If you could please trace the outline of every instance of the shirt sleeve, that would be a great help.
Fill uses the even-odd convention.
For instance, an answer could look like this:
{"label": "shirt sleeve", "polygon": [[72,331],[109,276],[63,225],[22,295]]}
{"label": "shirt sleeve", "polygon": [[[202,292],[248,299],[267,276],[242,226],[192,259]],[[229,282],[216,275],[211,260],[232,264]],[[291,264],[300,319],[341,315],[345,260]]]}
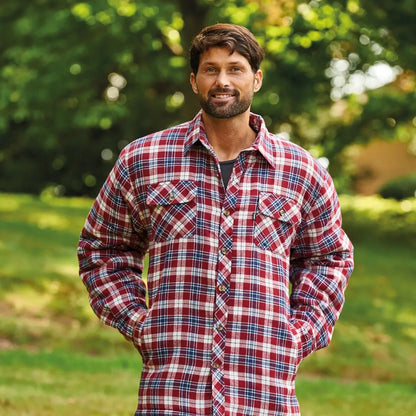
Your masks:
{"label": "shirt sleeve", "polygon": [[331,179],[328,174],[322,174],[323,182],[314,192],[317,196],[310,205],[298,233],[291,252],[290,279],[292,286],[290,302],[290,321],[301,342],[302,353],[303,359],[314,351],[327,346],[331,340],[335,323],[339,317],[344,303],[346,286],[353,269],[353,247],[342,227],[341,211],[339,201]]}
{"label": "shirt sleeve", "polygon": [[127,339],[131,340],[134,328],[146,313],[146,286],[142,278],[143,260],[147,250],[147,241],[146,234],[138,222],[133,220],[132,211],[135,207],[131,183],[128,176],[128,170],[123,161],[123,152],[118,161],[109,175],[90,211],[81,234],[78,246],[78,258],[81,278],[88,291],[91,307],[99,318],[106,324],[117,328]]}

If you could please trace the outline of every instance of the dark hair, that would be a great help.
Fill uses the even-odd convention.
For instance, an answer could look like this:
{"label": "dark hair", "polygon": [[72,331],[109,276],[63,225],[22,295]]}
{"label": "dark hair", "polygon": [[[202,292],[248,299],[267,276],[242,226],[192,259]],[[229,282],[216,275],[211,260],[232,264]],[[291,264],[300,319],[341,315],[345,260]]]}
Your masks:
{"label": "dark hair", "polygon": [[264,53],[262,48],[257,41],[252,33],[245,27],[233,24],[219,23],[214,25],[206,27],[193,39],[190,50],[190,65],[193,73],[196,74],[199,66],[200,55],[212,47],[219,47],[226,48],[232,53],[237,52],[247,59],[253,71],[257,72],[264,57]]}

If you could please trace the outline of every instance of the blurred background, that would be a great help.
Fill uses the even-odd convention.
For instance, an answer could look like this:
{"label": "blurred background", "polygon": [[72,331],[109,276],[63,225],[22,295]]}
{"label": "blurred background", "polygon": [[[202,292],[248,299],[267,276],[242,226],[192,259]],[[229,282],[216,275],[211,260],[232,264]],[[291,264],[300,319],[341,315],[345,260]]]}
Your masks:
{"label": "blurred background", "polygon": [[133,414],[141,364],[135,351],[114,330],[102,327],[89,309],[86,291],[79,280],[75,252],[79,233],[93,200],[122,149],[131,140],[192,118],[200,108],[189,85],[188,49],[192,38],[205,26],[221,21],[242,24],[253,32],[265,50],[263,87],[255,96],[252,111],[262,115],[270,131],[278,133],[308,149],[331,173],[341,198],[345,227],[356,247],[356,268],[347,292],[347,301],[330,347],[313,355],[302,364],[297,385],[303,415],[416,415],[416,315],[415,311],[416,241],[416,6],[415,0],[341,0],[337,1],[253,0],[171,0],[94,0],[86,2],[71,0],[2,0],[0,7],[0,323],[0,413],[6,415],[109,415]]}

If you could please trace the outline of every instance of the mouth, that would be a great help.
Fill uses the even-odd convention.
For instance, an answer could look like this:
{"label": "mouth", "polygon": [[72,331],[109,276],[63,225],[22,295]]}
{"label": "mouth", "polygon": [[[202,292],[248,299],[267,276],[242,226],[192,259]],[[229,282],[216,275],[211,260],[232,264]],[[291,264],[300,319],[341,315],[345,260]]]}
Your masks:
{"label": "mouth", "polygon": [[216,94],[212,94],[212,97],[217,98],[229,98],[235,96],[232,94],[226,94],[222,93],[218,93]]}
{"label": "mouth", "polygon": [[229,91],[214,91],[209,95],[213,98],[217,100],[226,100],[235,97],[237,94],[235,92]]}

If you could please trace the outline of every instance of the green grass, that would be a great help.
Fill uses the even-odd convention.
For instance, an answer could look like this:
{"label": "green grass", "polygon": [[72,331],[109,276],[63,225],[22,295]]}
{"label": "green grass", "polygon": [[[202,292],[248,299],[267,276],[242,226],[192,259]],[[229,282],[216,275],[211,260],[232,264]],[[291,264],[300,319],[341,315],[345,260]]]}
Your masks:
{"label": "green grass", "polygon": [[109,415],[120,416],[132,414],[137,404],[137,390],[140,364],[137,358],[130,355],[115,356],[111,358],[94,357],[66,352],[59,352],[55,351],[50,353],[41,352],[31,353],[20,350],[4,351],[0,354],[0,361],[2,370],[0,374],[0,414],[10,416],[29,415],[33,416],[80,415]]}
{"label": "green grass", "polygon": [[357,381],[339,381],[331,379],[314,378],[316,379],[301,378],[297,383],[297,393],[300,404],[302,416],[403,416],[416,416],[416,387],[413,385],[407,385],[391,383],[384,383]]}
{"label": "green grass", "polygon": [[373,242],[357,243],[355,257],[356,266],[346,293],[346,302],[340,319],[335,328],[335,333],[330,347],[318,352],[304,362],[301,370],[310,373],[357,380],[389,381],[403,383],[416,383],[416,375],[414,371],[416,360],[416,315],[414,311],[414,301],[416,294],[414,279],[416,268],[416,260],[413,249],[403,246],[383,244],[375,241]]}
{"label": "green grass", "polygon": [[[13,416],[29,415],[34,416],[79,415],[98,416],[102,415],[123,416],[131,415],[136,405],[137,389],[140,364],[135,356],[127,354],[110,358],[96,357],[57,351],[49,353],[41,352],[32,353],[20,350],[0,352],[0,361],[2,370],[0,374],[0,410],[2,415]],[[344,381],[304,376],[296,383],[303,416],[352,416],[371,415],[383,416],[414,415],[416,407],[416,389],[414,385],[387,383]]]}
{"label": "green grass", "polygon": [[[134,413],[141,362],[133,347],[115,330],[103,326],[90,310],[86,292],[79,278],[75,251],[79,234],[92,201],[87,199],[45,199],[22,195],[0,194],[0,280],[0,414],[13,416],[128,415]],[[348,415],[367,416],[416,415],[416,377],[414,370],[416,363],[416,316],[414,312],[416,260],[413,249],[403,245],[385,243],[367,236],[363,241],[356,241],[356,267],[348,288],[345,308],[337,325],[331,346],[312,355],[302,364],[296,385],[303,416]]]}

